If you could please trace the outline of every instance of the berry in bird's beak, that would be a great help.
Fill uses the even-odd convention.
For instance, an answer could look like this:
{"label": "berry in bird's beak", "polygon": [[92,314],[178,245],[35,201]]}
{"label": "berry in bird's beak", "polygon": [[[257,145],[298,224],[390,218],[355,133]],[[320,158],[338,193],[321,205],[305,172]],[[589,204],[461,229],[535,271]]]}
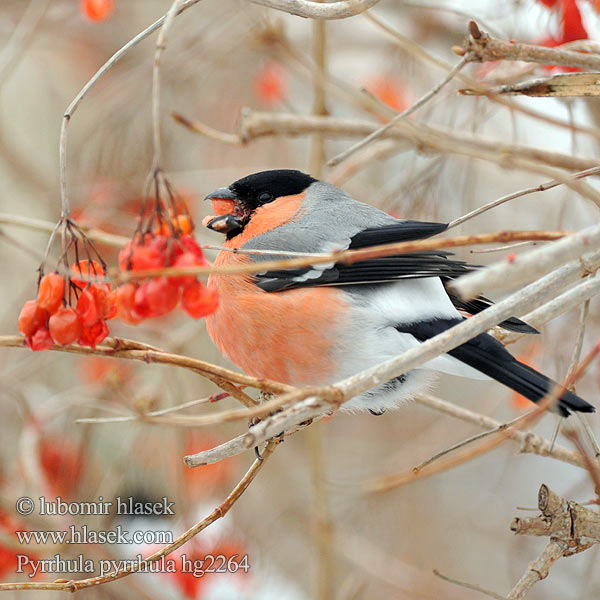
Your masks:
{"label": "berry in bird's beak", "polygon": [[218,198],[215,198],[211,201],[213,213],[218,216],[230,214],[234,214],[236,209],[236,204],[235,200]]}

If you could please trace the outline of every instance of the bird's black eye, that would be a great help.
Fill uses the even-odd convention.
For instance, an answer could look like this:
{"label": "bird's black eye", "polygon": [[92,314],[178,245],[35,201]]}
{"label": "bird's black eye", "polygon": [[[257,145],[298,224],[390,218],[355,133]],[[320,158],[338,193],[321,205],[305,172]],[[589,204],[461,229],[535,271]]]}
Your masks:
{"label": "bird's black eye", "polygon": [[257,199],[259,204],[262,204],[270,202],[273,200],[273,196],[271,193],[267,192],[264,192],[260,193]]}

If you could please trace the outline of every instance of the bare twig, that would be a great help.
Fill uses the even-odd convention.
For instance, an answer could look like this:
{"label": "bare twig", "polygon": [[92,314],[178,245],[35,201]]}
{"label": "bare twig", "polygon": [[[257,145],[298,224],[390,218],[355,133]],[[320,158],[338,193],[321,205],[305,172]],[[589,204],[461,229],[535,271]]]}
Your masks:
{"label": "bare twig", "polygon": [[[452,228],[462,223],[504,203],[517,198],[533,193],[545,191],[563,184],[562,180],[553,180],[541,184],[537,186],[514,192],[476,209],[450,222],[447,229]],[[590,176],[600,174],[600,167],[595,167],[572,174],[565,178],[571,180],[579,179]]]}
{"label": "bare twig", "polygon": [[328,3],[321,4],[320,2],[308,0],[249,0],[250,2],[306,18],[331,20],[336,19],[343,19],[354,16],[371,8],[380,1],[378,0],[338,0]]}
{"label": "bare twig", "polygon": [[[576,156],[527,146],[507,144],[480,136],[476,136],[437,126],[420,124],[417,126],[407,120],[381,134],[381,137],[405,142],[406,147],[416,147],[421,152],[467,155],[507,166],[513,163],[526,169],[530,166],[525,161],[532,161],[542,165],[578,171],[597,167],[598,159]],[[279,113],[267,113],[244,109],[239,120],[237,135],[218,131],[203,124],[174,113],[173,118],[191,130],[219,141],[231,144],[245,144],[260,138],[270,136],[305,136],[320,133],[329,138],[360,137],[367,136],[377,130],[378,126],[370,121],[347,118]],[[398,152],[404,147],[399,145]]]}
{"label": "bare twig", "polygon": [[564,556],[568,548],[567,543],[561,540],[551,539],[542,553],[537,559],[530,563],[525,573],[508,595],[506,600],[518,600],[525,597],[534,585],[548,576],[549,570],[551,566],[555,561]]}
{"label": "bare twig", "polygon": [[152,115],[153,137],[153,148],[152,173],[160,168],[161,158],[160,103],[160,72],[162,52],[166,49],[166,39],[175,17],[179,12],[182,6],[183,0],[174,0],[166,14],[157,39],[153,67],[152,90]]}
{"label": "bare twig", "polygon": [[540,64],[569,66],[591,71],[600,71],[600,57],[592,54],[587,54],[554,48],[509,42],[491,37],[487,33],[480,31],[475,22],[471,20],[469,24],[470,35],[465,38],[460,54],[473,62],[484,62],[502,60],[508,60],[539,63]]}
{"label": "bare twig", "polygon": [[454,77],[465,65],[469,59],[463,58],[453,67],[446,77],[427,93],[411,106],[365,138],[341,153],[337,155],[328,162],[328,166],[335,166],[350,156],[354,153],[380,137],[387,131],[393,127],[403,119],[413,113],[435,96],[445,85],[451,81]]}
{"label": "bare twig", "polygon": [[[50,233],[56,228],[56,223],[43,220],[19,216],[6,213],[0,213],[0,223],[24,228],[36,231],[41,231]],[[96,228],[87,228],[81,225],[80,228],[90,240],[115,247],[122,247],[130,240],[126,237],[108,233]]]}
{"label": "bare twig", "polygon": [[505,288],[509,286],[513,288],[533,279],[572,259],[585,259],[584,254],[591,252],[600,248],[600,225],[593,225],[553,244],[534,249],[529,252],[495,264],[475,272],[467,274],[451,284],[451,289],[463,299],[470,299],[486,291]]}
{"label": "bare twig", "polygon": [[[600,275],[596,274],[579,284],[546,303],[540,306],[533,311],[523,316],[523,320],[528,323],[537,328],[549,321],[555,318],[599,293],[600,293]],[[494,336],[505,345],[512,344],[524,335],[512,332],[494,332]]]}
{"label": "bare twig", "polygon": [[458,580],[459,579],[452,578],[439,572],[436,568],[432,571],[436,576],[443,580],[453,584],[461,587],[479,592],[483,594],[496,600],[506,600],[506,597],[500,595],[492,591],[486,589],[478,585]]}
{"label": "bare twig", "polygon": [[[505,97],[500,96],[483,87],[479,82],[466,74],[462,72],[457,74],[457,79],[477,90],[481,94],[487,96],[490,101],[500,104],[512,111],[516,111],[532,118],[552,125],[588,135],[600,139],[600,134],[596,129],[571,123],[528,108]],[[430,54],[424,48],[394,29],[371,13],[364,13],[364,17],[373,23],[382,30],[402,49],[423,61],[447,71],[451,69],[451,64]],[[562,47],[571,46],[566,44]]]}
{"label": "bare twig", "polygon": [[[314,396],[304,396],[306,400],[298,401],[302,392],[306,394],[307,390],[291,392],[267,402],[251,411],[273,411],[286,404],[291,405],[278,413],[264,419],[249,432],[215,449],[210,458],[236,455],[306,420],[319,417],[353,397],[409,371],[458,346],[514,314],[521,314],[544,299],[552,296],[569,280],[578,275],[583,267],[578,260],[558,269],[469,319],[441,333],[387,362],[365,370],[332,386],[312,390]],[[187,458],[189,466],[198,466],[207,462],[206,452]],[[600,251],[591,257],[600,262]],[[580,373],[579,369],[573,376],[578,377]],[[507,428],[501,435],[506,436]]]}
{"label": "bare twig", "polygon": [[[67,185],[67,155],[68,127],[70,120],[81,102],[89,92],[102,77],[108,71],[130,50],[162,26],[167,17],[166,13],[151,25],[134,37],[122,47],[107,61],[102,66],[77,94],[64,113],[61,128],[59,144],[59,173],[61,197],[61,213],[64,217],[70,214],[70,203]],[[201,0],[185,0],[181,5],[177,14],[181,13]]]}
{"label": "bare twig", "polygon": [[[130,345],[128,340],[124,340],[120,338],[106,338],[103,343],[94,349],[75,345],[65,346],[54,346],[50,350],[69,353],[106,356],[113,358],[122,358],[150,363],[168,364],[188,369],[215,381],[216,384],[229,383],[235,390],[225,390],[233,395],[242,391],[232,385],[231,382],[244,386],[252,387],[274,393],[284,393],[296,389],[288,385],[264,379],[259,379],[241,374],[203,361],[185,356],[168,353],[160,350],[150,349],[146,346],[137,342],[137,347]],[[24,348],[24,338],[20,336],[0,336],[0,347],[11,347]]]}

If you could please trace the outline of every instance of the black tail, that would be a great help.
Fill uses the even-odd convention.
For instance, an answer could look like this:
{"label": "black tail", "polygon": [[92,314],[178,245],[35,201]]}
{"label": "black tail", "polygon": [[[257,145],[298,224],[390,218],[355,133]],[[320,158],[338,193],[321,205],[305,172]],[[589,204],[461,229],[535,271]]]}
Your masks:
{"label": "black tail", "polygon": [[[517,360],[496,340],[488,334],[483,333],[452,350],[448,354],[514,390],[534,402],[538,402],[548,394],[557,384],[549,378]],[[430,321],[416,323],[409,325],[396,327],[400,331],[410,333],[422,342],[460,322],[460,319],[437,319]],[[564,416],[568,416],[571,411],[584,412],[594,412],[595,408],[584,400],[571,392],[565,390],[558,403],[558,411]]]}

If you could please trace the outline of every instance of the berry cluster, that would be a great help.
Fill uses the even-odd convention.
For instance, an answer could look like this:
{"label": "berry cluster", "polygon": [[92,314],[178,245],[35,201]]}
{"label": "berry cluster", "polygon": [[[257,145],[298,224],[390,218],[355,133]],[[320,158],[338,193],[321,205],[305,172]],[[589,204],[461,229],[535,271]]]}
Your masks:
{"label": "berry cluster", "polygon": [[[174,310],[179,305],[190,316],[194,318],[204,317],[214,312],[218,305],[218,295],[214,288],[205,286],[193,275],[151,277],[127,283],[116,289],[116,301],[117,313],[121,320],[130,324],[136,324],[147,318],[161,316]],[[173,235],[169,236],[154,233],[138,234],[119,253],[119,266],[122,271],[140,271],[158,269],[167,267],[186,268],[197,266],[208,266],[202,250],[190,235]]]}
{"label": "berry cluster", "polygon": [[[55,235],[60,233],[62,253],[58,260],[59,269],[40,278],[37,299],[26,302],[19,316],[18,329],[25,337],[25,344],[33,350],[44,350],[56,345],[77,344],[94,348],[106,338],[109,332],[106,321],[118,315],[124,323],[137,324],[148,318],[162,316],[174,310],[178,305],[192,318],[201,318],[213,313],[218,308],[218,295],[216,289],[204,286],[192,272],[165,275],[145,272],[174,268],[184,270],[210,266],[193,237],[194,225],[184,198],[177,194],[164,174],[158,168],[153,174],[154,194],[146,193],[139,214],[135,233],[119,254],[119,267],[122,272],[137,273],[113,291],[106,282],[106,266],[95,246],[71,217],[62,217],[51,236],[46,256],[39,270],[42,275]],[[76,263],[70,266],[70,257],[74,255]],[[79,260],[79,256],[87,256],[89,260]],[[94,255],[99,262],[91,259]]]}
{"label": "berry cluster", "polygon": [[109,332],[106,321],[116,317],[115,292],[111,291],[110,285],[99,281],[105,277],[105,270],[97,261],[81,260],[72,266],[70,276],[66,278],[55,272],[42,276],[39,285],[37,299],[27,301],[22,308],[18,321],[18,329],[25,337],[25,344],[35,351],[46,350],[55,344],[68,345],[76,342],[82,346],[94,347],[105,339]]}

